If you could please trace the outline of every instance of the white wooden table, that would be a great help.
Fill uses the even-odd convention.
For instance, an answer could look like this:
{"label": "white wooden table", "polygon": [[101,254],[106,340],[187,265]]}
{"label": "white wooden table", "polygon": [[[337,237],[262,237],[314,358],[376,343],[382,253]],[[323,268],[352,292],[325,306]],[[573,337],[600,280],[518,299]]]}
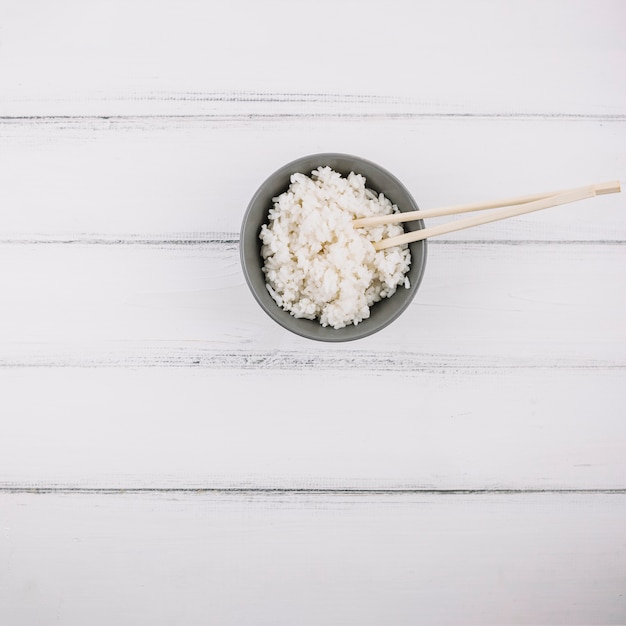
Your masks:
{"label": "white wooden table", "polygon": [[0,625],[248,625],[625,624],[626,611],[626,199],[619,193],[430,240],[424,283],[408,311],[383,332],[361,341],[329,345],[302,339],[276,326],[256,304],[243,280],[238,251],[239,227],[248,201],[266,176],[291,159],[317,152],[347,152],[373,160],[400,177],[423,209],[626,178],[626,2],[604,1],[283,2],[142,0],[97,2],[3,0],[0,6]]}

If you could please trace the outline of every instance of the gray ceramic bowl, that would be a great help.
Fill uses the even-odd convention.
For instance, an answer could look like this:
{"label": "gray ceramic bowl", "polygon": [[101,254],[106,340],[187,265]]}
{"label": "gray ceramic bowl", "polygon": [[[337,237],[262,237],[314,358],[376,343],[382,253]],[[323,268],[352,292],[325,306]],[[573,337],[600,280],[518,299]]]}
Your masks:
{"label": "gray ceramic bowl", "polygon": [[[262,224],[267,222],[269,208],[273,206],[272,199],[288,189],[291,174],[298,172],[308,175],[319,166],[328,166],[346,177],[352,171],[366,177],[366,187],[382,193],[402,211],[411,211],[419,209],[410,193],[396,177],[381,167],[369,161],[352,155],[332,153],[323,153],[302,157],[285,165],[268,177],[253,196],[245,212],[240,235],[240,257],[245,278],[255,298],[262,308],[273,320],[286,329],[300,336],[319,341],[338,342],[360,339],[379,331],[398,318],[411,302],[420,284],[425,266],[427,249],[425,240],[410,244],[411,266],[408,273],[410,288],[399,287],[395,294],[374,304],[369,318],[357,324],[338,329],[323,326],[316,320],[298,319],[280,308],[269,294],[262,269],[263,265],[259,235]],[[405,230],[416,230],[424,227],[422,220],[405,223]]]}

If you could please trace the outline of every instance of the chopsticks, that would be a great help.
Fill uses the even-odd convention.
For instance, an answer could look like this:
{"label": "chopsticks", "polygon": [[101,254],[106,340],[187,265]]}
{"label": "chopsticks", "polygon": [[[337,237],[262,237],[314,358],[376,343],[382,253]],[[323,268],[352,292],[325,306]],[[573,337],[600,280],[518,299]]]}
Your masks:
{"label": "chopsticks", "polygon": [[403,222],[463,213],[506,207],[501,209],[444,224],[405,233],[401,235],[384,239],[374,243],[375,250],[379,250],[436,236],[552,207],[593,197],[597,195],[620,192],[620,181],[609,181],[572,189],[534,194],[487,202],[451,206],[421,211],[401,212],[388,215],[356,219],[353,224],[356,228],[360,227]]}

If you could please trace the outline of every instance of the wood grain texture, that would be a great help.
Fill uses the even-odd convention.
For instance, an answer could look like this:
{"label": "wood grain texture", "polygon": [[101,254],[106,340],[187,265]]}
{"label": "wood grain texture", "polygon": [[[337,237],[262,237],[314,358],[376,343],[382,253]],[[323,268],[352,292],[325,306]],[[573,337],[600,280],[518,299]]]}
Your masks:
{"label": "wood grain texture", "polygon": [[424,624],[626,624],[626,325],[626,226],[623,193],[451,235],[430,243],[426,276],[414,304],[390,328],[358,343],[328,346],[301,339],[276,327],[258,307],[245,286],[238,259],[238,234],[245,207],[261,182],[282,164],[310,152],[348,152],[376,161],[397,175],[424,209],[626,178],[626,4],[617,0],[400,0],[303,3],[243,0],[0,2],[0,624],[8,626],[138,624],[407,625]]}
{"label": "wood grain texture", "polygon": [[[259,185],[280,166],[309,153],[344,152],[373,160],[394,173],[409,189],[421,208],[490,200],[617,179],[626,181],[626,120],[586,120],[486,118],[381,117],[377,118],[329,119],[301,116],[296,104],[288,118],[151,118],[32,120],[0,122],[0,206],[0,231],[2,240],[30,240],[52,235],[71,239],[77,236],[145,237],[185,239],[215,233],[238,233],[246,207]],[[602,197],[446,236],[458,240],[626,240],[624,193]]]}
{"label": "wood grain texture", "polygon": [[329,346],[296,337],[276,325],[257,305],[244,282],[236,241],[193,245],[69,245],[11,244],[0,246],[0,264],[20,271],[0,273],[0,287],[5,305],[0,311],[0,362],[5,366],[51,365],[80,366],[114,365],[137,366],[168,365],[240,368],[260,366],[279,369],[317,367],[407,371],[457,368],[542,367],[624,367],[626,337],[622,314],[626,307],[626,247],[621,244],[485,244],[463,243],[431,245],[425,277],[415,300],[401,318],[384,331],[359,342]]}
{"label": "wood grain texture", "polygon": [[430,367],[427,371],[385,370],[356,355],[348,368],[326,370],[313,354],[305,367],[272,367],[271,357],[239,369],[226,366],[207,369],[187,367],[3,368],[0,372],[4,411],[3,435],[0,439],[0,487],[106,489],[168,488],[195,489],[428,489],[432,490],[487,489],[626,489],[626,402],[623,391],[626,380],[625,369],[491,369],[481,372]]}
{"label": "wood grain texture", "polygon": [[[239,101],[245,112],[248,100],[263,100],[263,94],[291,94],[294,101],[317,93],[335,100],[342,97],[353,105],[367,99],[410,100],[411,106],[431,110],[503,114],[502,112],[626,114],[626,87],[620,78],[626,65],[626,48],[621,27],[626,13],[620,0],[536,0],[492,1],[387,1],[383,10],[375,0],[320,1],[315,5],[277,0],[262,5],[248,0],[212,1],[137,0],[130,4],[121,0],[83,4],[69,1],[49,6],[11,0],[2,3],[2,50],[0,115],[95,115],[164,113],[189,114],[219,111],[219,94],[243,94]],[[283,99],[273,98],[265,110],[271,114],[281,113]],[[326,109],[321,97],[322,104],[312,106],[315,112]]]}
{"label": "wood grain texture", "polygon": [[221,495],[167,494],[56,495],[0,494],[0,620],[7,624],[34,624],[53,621],[69,625],[149,622],[157,626],[183,622],[191,626],[257,624],[347,625],[516,624],[622,625],[626,616],[624,527],[626,523],[626,497],[613,495],[489,495],[475,496],[389,495],[376,497],[348,495]]}

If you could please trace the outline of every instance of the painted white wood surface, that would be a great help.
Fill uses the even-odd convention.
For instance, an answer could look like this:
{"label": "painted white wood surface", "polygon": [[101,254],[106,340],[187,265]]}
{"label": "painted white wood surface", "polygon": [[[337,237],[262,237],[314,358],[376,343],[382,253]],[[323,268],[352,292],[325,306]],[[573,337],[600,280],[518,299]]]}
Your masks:
{"label": "painted white wood surface", "polygon": [[430,245],[426,276],[413,306],[388,329],[361,342],[330,346],[309,342],[275,327],[247,292],[238,263],[238,230],[248,200],[268,173],[292,159],[311,152],[344,151],[375,160],[401,178],[424,208],[618,179],[626,182],[626,5],[619,1],[352,2],[153,1],[78,3],[5,0],[0,7],[0,623],[19,626],[44,623],[327,624],[626,624],[626,461],[626,211],[623,193],[447,236]]}
{"label": "painted white wood surface", "polygon": [[144,245],[20,244],[0,246],[0,266],[20,269],[0,274],[0,288],[7,304],[0,312],[1,363],[5,365],[47,364],[87,365],[108,364],[118,356],[138,365],[168,363],[168,357],[214,355],[215,365],[237,365],[237,361],[219,357],[221,350],[253,355],[278,350],[330,357],[356,353],[398,353],[398,370],[411,363],[428,367],[471,366],[625,366],[626,331],[623,315],[626,305],[626,246],[621,243],[545,244],[430,244],[424,280],[407,313],[384,331],[362,341],[328,345],[301,339],[276,326],[255,302],[246,285],[240,266],[237,242],[194,245]]}
{"label": "painted white wood surface", "polygon": [[[221,109],[205,94],[252,94],[291,94],[295,100],[307,99],[312,94],[329,94],[341,103],[344,96],[371,96],[393,102],[404,99],[433,111],[477,112],[497,115],[507,112],[594,114],[626,114],[626,87],[622,79],[626,53],[622,29],[626,11],[621,0],[524,0],[422,1],[390,0],[383,6],[373,0],[320,0],[313,5],[277,0],[260,4],[246,0],[158,0],[43,3],[4,0],[2,14],[2,115],[87,115],[210,112]],[[263,108],[271,115],[281,112],[281,103],[272,102]],[[325,107],[326,98],[315,98],[314,110]]]}
{"label": "painted white wood surface", "polygon": [[69,626],[98,623],[169,625],[173,623],[208,626],[341,624],[367,626],[383,624],[585,624],[623,624],[626,617],[626,597],[624,593],[623,530],[626,525],[626,497],[614,495],[465,495],[245,494],[62,494],[58,495],[0,494],[0,539],[12,546],[0,564],[0,620],[5,624],[61,623]]}
{"label": "painted white wood surface", "polygon": [[[278,488],[307,486],[389,488],[620,488],[624,485],[626,434],[624,290],[615,287],[626,283],[623,244],[432,244],[428,276],[413,306],[392,327],[364,341],[330,346],[309,343],[275,326],[255,304],[241,277],[235,244],[178,245],[89,245],[81,244],[4,244],[3,266],[23,268],[18,275],[4,273],[1,288],[9,303],[1,322],[3,350],[1,375],[10,419],[0,444],[0,465],[5,484],[147,487],[157,485]],[[112,402],[93,402],[108,395]]]}
{"label": "painted white wood surface", "polygon": [[311,363],[276,368],[270,355],[244,369],[216,366],[212,369],[141,367],[22,368],[0,369],[4,403],[12,407],[0,440],[1,487],[135,488],[376,489],[532,489],[623,489],[626,472],[623,368],[488,368],[479,372],[432,366],[424,370],[405,372],[372,363],[360,366],[358,353],[346,368],[325,370],[312,355]]}
{"label": "painted white wood surface", "polygon": [[[4,241],[57,236],[71,239],[82,234],[187,239],[226,233],[231,238],[238,234],[246,207],[257,188],[273,171],[294,159],[311,153],[343,152],[369,158],[390,170],[406,185],[422,209],[573,187],[615,179],[626,180],[624,145],[626,119],[565,120],[557,118],[523,120],[515,118],[380,117],[357,116],[347,120],[303,115],[298,102],[289,105],[290,116],[279,119],[241,119],[151,118],[32,120],[0,120],[0,228]],[[443,239],[478,240],[625,240],[626,234],[623,198],[615,194],[448,235]],[[342,105],[349,112],[354,110],[351,103]]]}

